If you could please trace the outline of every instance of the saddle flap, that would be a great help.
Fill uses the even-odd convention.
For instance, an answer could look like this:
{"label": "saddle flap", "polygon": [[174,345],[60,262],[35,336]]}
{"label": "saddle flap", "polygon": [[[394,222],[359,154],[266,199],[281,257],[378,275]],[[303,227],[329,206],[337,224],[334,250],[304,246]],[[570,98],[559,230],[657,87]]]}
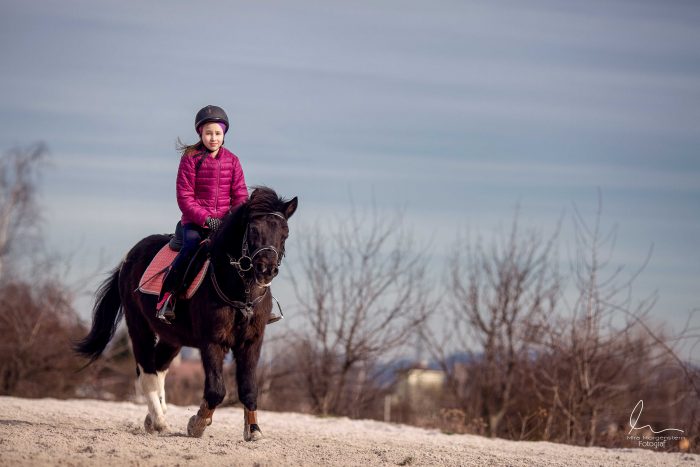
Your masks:
{"label": "saddle flap", "polygon": [[[167,242],[155,256],[144,272],[139,282],[138,291],[146,294],[159,295],[161,291],[164,278],[170,266],[176,257],[178,252],[171,249]],[[202,265],[194,279],[185,294],[185,299],[190,299],[197,290],[203,281],[209,265],[208,258]]]}

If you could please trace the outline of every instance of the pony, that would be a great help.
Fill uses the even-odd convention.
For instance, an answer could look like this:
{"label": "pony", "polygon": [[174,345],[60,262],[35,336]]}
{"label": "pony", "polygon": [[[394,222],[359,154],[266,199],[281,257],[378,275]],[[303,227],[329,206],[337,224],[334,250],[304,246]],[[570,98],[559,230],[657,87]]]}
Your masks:
{"label": "pony", "polygon": [[254,441],[264,437],[256,419],[257,401],[256,372],[266,325],[272,309],[271,281],[278,273],[285,250],[285,241],[289,235],[288,220],[297,209],[297,197],[287,201],[267,187],[256,187],[247,202],[225,216],[219,229],[211,234],[202,247],[207,250],[210,262],[206,278],[190,300],[179,299],[176,305],[176,320],[170,325],[156,319],[156,296],[138,292],[139,281],[152,258],[169,241],[170,235],[150,235],[136,244],[98,289],[93,310],[92,326],[87,336],[73,346],[78,354],[90,359],[86,366],[98,359],[112,338],[121,319],[125,318],[136,362],[136,374],[149,409],[143,424],[147,433],[167,432],[169,428],[164,417],[167,410],[164,382],[170,364],[183,346],[199,348],[205,375],[205,387],[202,401],[197,414],[191,417],[187,426],[188,436],[200,437],[211,423],[214,410],[224,399],[226,392],[223,375],[223,363],[228,351],[232,351],[235,362],[238,397],[244,408],[244,440]]}

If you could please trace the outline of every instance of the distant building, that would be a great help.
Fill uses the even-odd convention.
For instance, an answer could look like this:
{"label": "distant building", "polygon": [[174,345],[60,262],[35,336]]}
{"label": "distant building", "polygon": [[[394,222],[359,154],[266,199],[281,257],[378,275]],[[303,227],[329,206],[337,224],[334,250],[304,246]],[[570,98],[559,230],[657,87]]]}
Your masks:
{"label": "distant building", "polygon": [[441,370],[429,369],[422,365],[415,365],[399,372],[395,386],[391,396],[387,400],[384,417],[386,421],[407,422],[418,416],[429,417],[439,410],[446,379],[445,373]]}
{"label": "distant building", "polygon": [[395,392],[398,399],[406,402],[413,406],[422,402],[431,396],[438,396],[442,391],[446,379],[443,371],[423,368],[410,368],[400,374],[398,380]]}

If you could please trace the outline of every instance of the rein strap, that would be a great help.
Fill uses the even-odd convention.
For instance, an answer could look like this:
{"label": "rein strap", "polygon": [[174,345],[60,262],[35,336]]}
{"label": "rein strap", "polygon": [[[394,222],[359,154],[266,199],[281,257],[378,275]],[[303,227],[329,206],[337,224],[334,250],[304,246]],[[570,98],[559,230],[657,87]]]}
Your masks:
{"label": "rein strap", "polygon": [[254,301],[245,302],[233,300],[227,297],[219,285],[214,272],[213,266],[209,271],[213,286],[219,297],[223,301],[230,306],[239,310],[243,313],[245,317],[249,319],[253,316],[253,308],[265,297],[268,292],[269,288],[265,288],[263,294],[253,300]]}

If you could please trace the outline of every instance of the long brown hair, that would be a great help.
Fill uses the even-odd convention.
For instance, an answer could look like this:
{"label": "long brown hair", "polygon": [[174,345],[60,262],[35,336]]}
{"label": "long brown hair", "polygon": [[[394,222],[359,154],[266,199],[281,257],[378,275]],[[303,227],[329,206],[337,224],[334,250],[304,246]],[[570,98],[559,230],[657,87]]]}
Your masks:
{"label": "long brown hair", "polygon": [[185,143],[178,137],[177,139],[176,146],[177,151],[180,152],[181,156],[187,155],[192,156],[207,150],[203,143],[201,139],[196,143],[188,145]]}

